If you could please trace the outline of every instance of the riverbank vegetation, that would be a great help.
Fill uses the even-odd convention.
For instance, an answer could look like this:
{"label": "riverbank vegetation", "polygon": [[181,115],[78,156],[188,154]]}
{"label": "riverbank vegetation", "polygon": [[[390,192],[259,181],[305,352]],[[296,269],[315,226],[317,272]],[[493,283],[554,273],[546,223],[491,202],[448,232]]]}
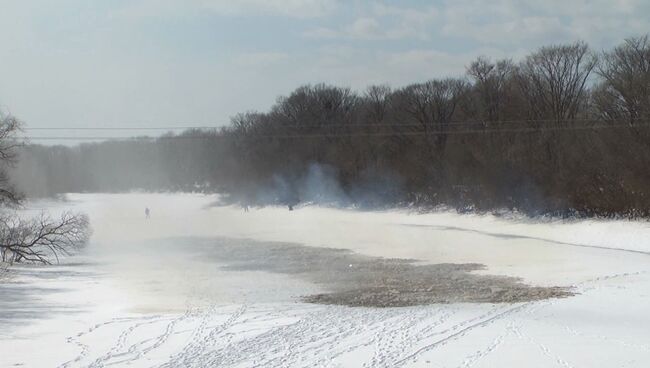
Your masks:
{"label": "riverbank vegetation", "polygon": [[143,190],[190,190],[217,191],[246,204],[290,203],[310,201],[363,206],[452,206],[460,209],[485,211],[504,208],[532,214],[645,217],[650,214],[650,40],[644,36],[628,39],[609,51],[595,51],[583,42],[542,47],[520,60],[479,57],[466,66],[466,75],[425,81],[397,88],[385,85],[371,86],[359,93],[348,88],[321,84],[301,86],[287,96],[283,96],[266,112],[246,112],[233,117],[230,126],[212,129],[193,129],[160,137],[87,143],[72,147],[29,145],[22,150],[22,163],[13,175],[33,196],[67,192]]}

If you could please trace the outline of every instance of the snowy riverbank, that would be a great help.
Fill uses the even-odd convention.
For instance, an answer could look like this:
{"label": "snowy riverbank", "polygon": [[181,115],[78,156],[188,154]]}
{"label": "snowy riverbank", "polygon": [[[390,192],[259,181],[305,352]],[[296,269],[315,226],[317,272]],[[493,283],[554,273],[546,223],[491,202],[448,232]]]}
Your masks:
{"label": "snowy riverbank", "polygon": [[[248,213],[237,207],[212,207],[215,197],[189,194],[70,194],[68,203],[32,203],[31,210],[46,206],[51,210],[71,208],[89,213],[94,231],[90,246],[82,254],[66,259],[62,265],[50,267],[20,266],[11,268],[9,279],[0,284],[0,366],[51,367],[120,366],[153,367],[258,366],[429,367],[536,366],[644,367],[650,359],[650,314],[650,224],[624,221],[583,221],[539,223],[451,213],[413,214],[398,211],[364,212],[306,207],[291,212],[283,208],[252,209]],[[299,297],[324,292],[328,284],[297,273],[253,269],[224,269],[209,255],[211,238],[293,243],[301,246],[346,249],[364,256],[419,260],[417,264],[474,263],[486,266],[476,274],[518,277],[531,286],[567,286],[579,294],[573,297],[512,304],[470,303],[438,304],[397,308],[357,308],[302,303]],[[144,207],[152,208],[152,217],[145,220]]]}

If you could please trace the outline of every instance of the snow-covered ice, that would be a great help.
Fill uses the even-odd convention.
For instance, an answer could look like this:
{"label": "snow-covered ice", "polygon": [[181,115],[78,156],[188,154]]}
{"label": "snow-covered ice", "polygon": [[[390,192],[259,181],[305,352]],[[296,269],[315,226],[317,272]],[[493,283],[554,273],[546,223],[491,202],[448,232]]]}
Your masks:
{"label": "snow-covered ice", "polygon": [[[212,206],[216,197],[196,194],[70,194],[68,203],[36,202],[28,210],[71,208],[89,213],[94,232],[89,248],[56,266],[13,266],[0,280],[0,366],[5,367],[320,367],[647,367],[650,360],[650,224],[645,222],[590,220],[564,222],[498,218],[490,215],[463,215],[447,212],[416,214],[405,211],[362,212],[309,206],[290,211],[282,207],[244,210],[240,208]],[[187,243],[191,238],[206,239],[215,237],[293,243],[309,246],[345,248],[368,256],[417,259],[424,263],[480,263],[488,267],[479,273],[520,277],[528,284],[539,286],[571,286],[578,296],[517,304],[448,304],[393,308],[358,308],[301,303],[299,297],[323,291],[321,286],[297,275],[222,268]],[[151,208],[151,219],[145,219],[144,208]]]}

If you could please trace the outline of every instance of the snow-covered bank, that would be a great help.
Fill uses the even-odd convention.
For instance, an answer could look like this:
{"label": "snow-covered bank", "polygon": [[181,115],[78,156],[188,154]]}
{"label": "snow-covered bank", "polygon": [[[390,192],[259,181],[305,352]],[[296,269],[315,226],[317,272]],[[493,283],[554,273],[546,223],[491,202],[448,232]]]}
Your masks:
{"label": "snow-covered bank", "polygon": [[[69,203],[34,203],[33,210],[46,204],[51,210],[72,207],[89,213],[95,234],[85,254],[67,259],[68,264],[49,268],[14,267],[10,281],[1,284],[0,366],[107,366],[112,365],[190,367],[221,366],[332,366],[367,367],[420,366],[426,367],[513,366],[618,366],[645,367],[650,358],[650,314],[650,254],[650,224],[625,221],[586,221],[534,223],[483,216],[448,213],[365,212],[307,207],[290,212],[283,208],[251,209],[248,213],[237,207],[212,207],[215,197],[184,194],[131,194],[99,195],[71,194]],[[349,249],[368,256],[418,259],[427,263],[482,263],[488,268],[480,273],[516,276],[533,285],[575,286],[576,297],[517,304],[458,304],[380,309],[313,305],[296,302],[298,296],[320,291],[320,286],[282,274],[252,271],[227,272],[201,256],[169,245],[170,237],[222,237],[299,243],[303,245]],[[152,210],[151,219],[144,219],[145,206]],[[157,242],[161,244],[159,253],[150,251]]]}

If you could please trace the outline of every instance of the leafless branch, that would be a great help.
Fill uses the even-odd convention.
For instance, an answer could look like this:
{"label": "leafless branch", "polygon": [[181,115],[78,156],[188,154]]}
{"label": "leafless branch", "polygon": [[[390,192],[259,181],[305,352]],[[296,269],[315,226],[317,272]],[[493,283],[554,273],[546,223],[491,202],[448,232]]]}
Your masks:
{"label": "leafless branch", "polygon": [[3,262],[9,263],[24,262],[50,264],[54,261],[58,262],[60,255],[68,255],[87,243],[90,233],[89,221],[86,215],[64,212],[59,219],[53,219],[44,213],[35,218],[26,219],[13,214],[4,214],[0,216],[0,256]]}

